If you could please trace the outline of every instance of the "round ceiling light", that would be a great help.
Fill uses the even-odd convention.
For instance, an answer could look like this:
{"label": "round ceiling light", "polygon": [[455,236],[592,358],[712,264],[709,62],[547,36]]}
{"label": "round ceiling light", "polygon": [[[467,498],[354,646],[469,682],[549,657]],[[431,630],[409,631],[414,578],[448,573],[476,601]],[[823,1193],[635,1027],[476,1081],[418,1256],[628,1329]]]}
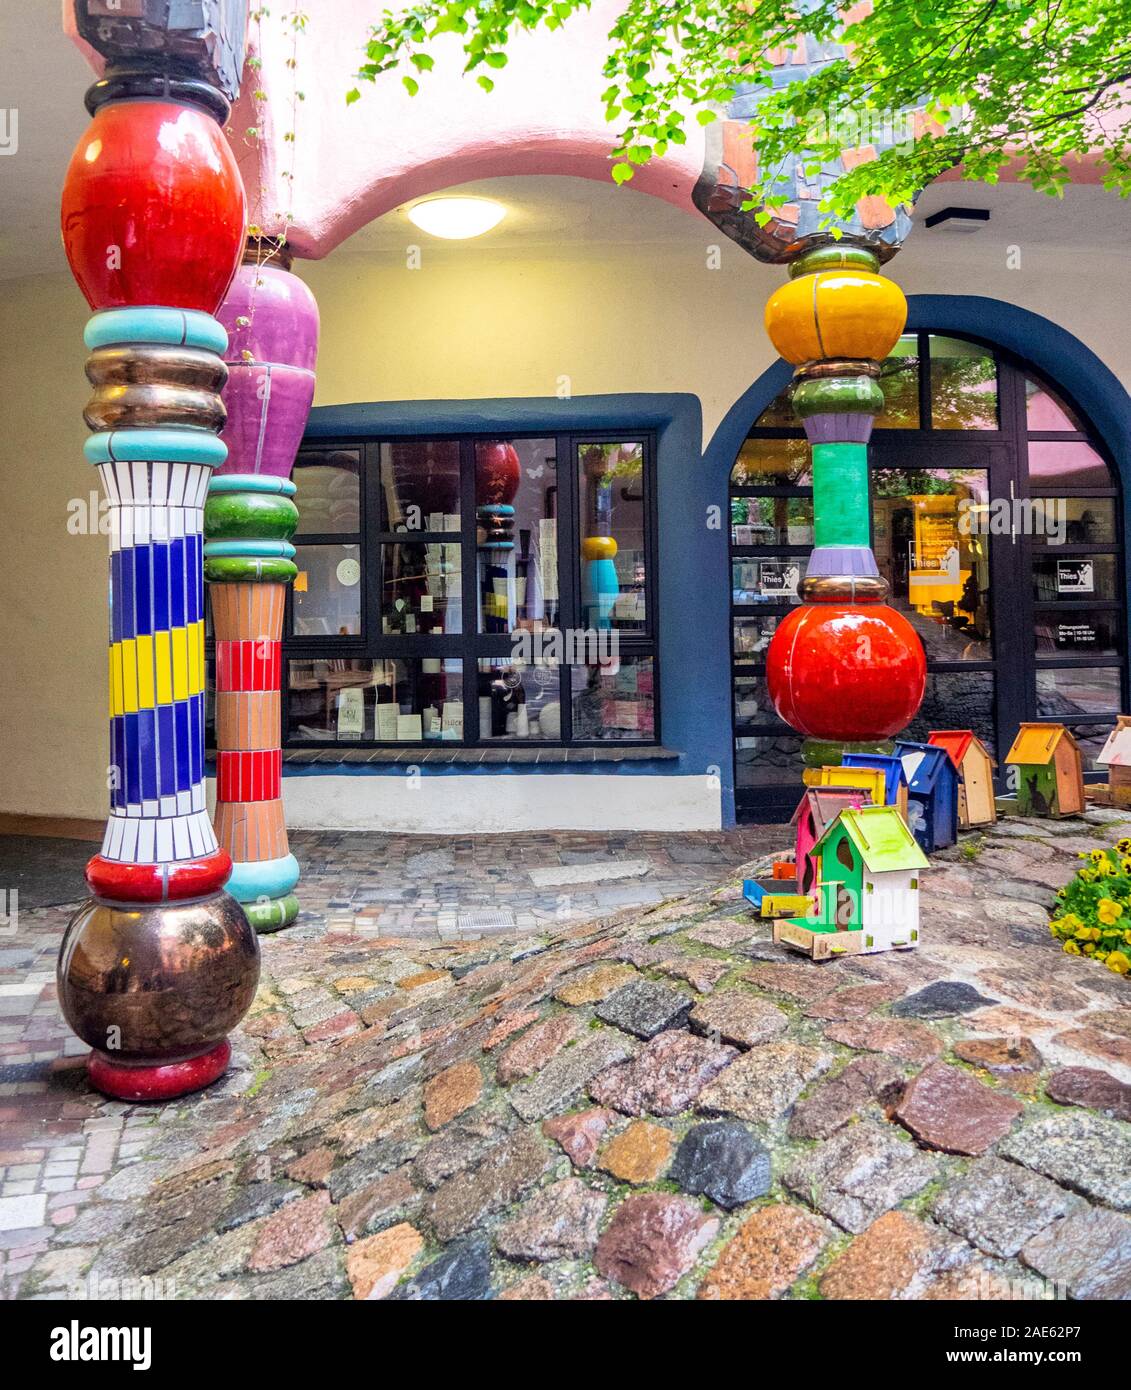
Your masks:
{"label": "round ceiling light", "polygon": [[481,235],[495,227],[505,215],[506,209],[498,203],[482,197],[435,197],[408,208],[408,217],[417,227],[431,235],[445,239],[467,239]]}

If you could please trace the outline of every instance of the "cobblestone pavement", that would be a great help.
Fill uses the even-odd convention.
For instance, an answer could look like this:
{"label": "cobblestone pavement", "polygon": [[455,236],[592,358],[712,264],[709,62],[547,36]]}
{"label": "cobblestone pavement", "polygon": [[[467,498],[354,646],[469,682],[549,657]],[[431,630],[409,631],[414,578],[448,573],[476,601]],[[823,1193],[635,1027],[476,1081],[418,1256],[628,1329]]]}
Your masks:
{"label": "cobblestone pavement", "polygon": [[[1046,930],[1052,892],[1076,870],[1078,852],[1113,842],[1129,824],[1099,809],[1071,822],[1006,821],[935,858],[923,891],[923,945],[918,951],[813,962],[775,947],[740,899],[733,864],[671,865],[682,897],[652,906],[645,897],[589,922],[567,916],[594,886],[529,883],[528,868],[570,868],[566,855],[655,859],[660,836],[576,846],[584,837],[516,837],[516,842],[447,841],[426,847],[419,910],[457,913],[448,939],[394,934],[405,899],[380,898],[399,877],[341,837],[305,837],[308,913],[293,930],[263,940],[263,982],[224,1081],[164,1108],[122,1105],[92,1094],[54,1002],[53,965],[65,910],[21,911],[16,933],[0,937],[0,1255],[6,1297],[429,1298],[1040,1298],[1059,1288],[1075,1299],[1129,1299],[1131,1291],[1131,1021],[1126,982],[1093,963],[1063,955]],[[473,906],[511,909],[521,930],[474,939],[458,918]],[[788,838],[781,828],[718,840],[756,855]]]}

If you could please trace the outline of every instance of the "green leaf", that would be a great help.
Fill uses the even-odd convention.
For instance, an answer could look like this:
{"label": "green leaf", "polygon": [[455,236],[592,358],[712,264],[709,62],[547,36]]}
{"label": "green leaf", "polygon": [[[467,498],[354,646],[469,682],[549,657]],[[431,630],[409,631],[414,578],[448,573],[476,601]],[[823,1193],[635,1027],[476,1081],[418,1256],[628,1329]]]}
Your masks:
{"label": "green leaf", "polygon": [[613,165],[611,170],[612,178],[618,186],[632,179],[634,171],[631,165],[625,162],[618,162]]}
{"label": "green leaf", "polygon": [[345,98],[347,107],[360,100],[361,94],[358,88],[355,87],[347,92]]}

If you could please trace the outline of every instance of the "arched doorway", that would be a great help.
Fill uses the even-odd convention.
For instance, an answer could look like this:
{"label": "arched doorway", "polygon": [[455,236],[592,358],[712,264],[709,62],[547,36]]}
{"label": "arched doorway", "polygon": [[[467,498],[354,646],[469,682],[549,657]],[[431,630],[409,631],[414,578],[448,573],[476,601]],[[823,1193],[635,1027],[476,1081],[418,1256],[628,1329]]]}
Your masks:
{"label": "arched doorway", "polygon": [[[933,728],[973,728],[998,757],[1006,751],[1021,720],[1053,719],[1070,726],[1088,756],[1098,751],[1125,699],[1122,552],[1118,475],[1101,440],[1078,408],[1027,364],[977,339],[921,332],[905,335],[884,367],[885,408],[869,445],[874,552],[893,593],[890,601],[917,627],[928,656],[928,686],[910,737],[922,738]],[[792,809],[801,783],[800,738],[774,715],[765,684],[765,652],[777,624],[795,603],[813,538],[808,446],[783,391],[760,415],[739,450],[730,482],[731,635],[736,814],[774,818]]]}

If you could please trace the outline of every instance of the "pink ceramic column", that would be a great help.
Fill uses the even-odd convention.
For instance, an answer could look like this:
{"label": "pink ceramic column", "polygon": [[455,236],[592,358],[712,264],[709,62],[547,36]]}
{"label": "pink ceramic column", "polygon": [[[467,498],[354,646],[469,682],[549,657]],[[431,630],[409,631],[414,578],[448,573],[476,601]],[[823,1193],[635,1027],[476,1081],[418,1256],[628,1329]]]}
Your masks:
{"label": "pink ceramic column", "polygon": [[281,791],[280,654],[286,586],[297,573],[291,539],[298,522],[291,473],[313,399],[319,323],[317,307],[312,294],[277,250],[269,263],[261,263],[266,251],[253,241],[217,315],[229,333],[228,380],[225,388],[227,461],[212,478],[205,513],[205,574],[210,583],[216,651],[217,839],[234,861],[228,889],[243,905],[257,932],[273,931],[292,922],[297,914],[298,863],[289,849]]}

